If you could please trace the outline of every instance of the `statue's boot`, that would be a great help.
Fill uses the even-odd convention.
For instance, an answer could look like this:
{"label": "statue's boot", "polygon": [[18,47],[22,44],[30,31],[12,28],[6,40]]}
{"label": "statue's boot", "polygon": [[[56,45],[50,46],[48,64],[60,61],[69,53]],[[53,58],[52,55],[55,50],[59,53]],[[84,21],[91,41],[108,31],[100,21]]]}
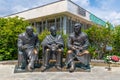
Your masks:
{"label": "statue's boot", "polygon": [[56,59],[56,67],[58,70],[62,70],[61,66],[62,64],[62,54],[61,56],[62,52],[58,51],[58,53],[56,57],[57,61]]}
{"label": "statue's boot", "polygon": [[90,64],[86,64],[88,65],[85,65],[86,69],[85,71],[90,72],[91,71],[90,66]]}
{"label": "statue's boot", "polygon": [[81,64],[81,69],[83,69],[88,72],[90,72],[90,65],[89,64],[85,65],[86,64]]}
{"label": "statue's boot", "polygon": [[27,69],[25,69],[27,65],[27,59],[22,55],[24,54],[19,54],[18,61],[18,65],[17,70],[20,71],[25,71]]}
{"label": "statue's boot", "polygon": [[27,67],[29,71],[33,71],[34,67],[34,61],[31,60],[28,65]]}
{"label": "statue's boot", "polygon": [[39,63],[35,63],[34,67],[36,68],[40,68],[40,64]]}
{"label": "statue's boot", "polygon": [[33,67],[32,69],[31,66],[28,65],[27,69],[28,67],[28,71],[33,71]]}
{"label": "statue's boot", "polygon": [[43,66],[41,69],[41,72],[45,72],[43,71],[47,70],[47,66]]}
{"label": "statue's boot", "polygon": [[75,68],[75,66],[74,62],[71,62],[71,66],[69,70],[69,72],[74,72]]}
{"label": "statue's boot", "polygon": [[49,66],[49,60],[50,54],[49,56],[50,50],[48,49],[46,49],[45,54],[43,56],[43,65],[41,71],[42,72],[44,72]]}
{"label": "statue's boot", "polygon": [[17,71],[26,71],[25,67],[19,66],[17,67]]}
{"label": "statue's boot", "polygon": [[61,70],[63,69],[59,66],[57,66],[55,67],[59,70]]}

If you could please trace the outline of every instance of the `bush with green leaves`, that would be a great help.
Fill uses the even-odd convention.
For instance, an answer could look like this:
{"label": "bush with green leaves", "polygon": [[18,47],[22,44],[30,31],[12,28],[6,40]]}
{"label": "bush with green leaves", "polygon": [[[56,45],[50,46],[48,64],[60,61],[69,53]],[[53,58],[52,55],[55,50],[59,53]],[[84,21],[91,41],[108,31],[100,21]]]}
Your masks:
{"label": "bush with green leaves", "polygon": [[[112,45],[112,38],[113,40],[112,35],[113,31],[112,33],[113,29],[112,31],[108,25],[107,29],[106,27],[102,27],[95,25],[92,26],[88,29],[84,31],[87,33],[91,46],[90,44],[91,47],[88,49],[92,52],[90,53],[95,57],[93,58],[98,58],[98,55],[100,55],[99,58],[103,58],[103,57],[106,53],[106,49],[107,45]],[[95,53],[96,51],[100,53]]]}
{"label": "bush with green leaves", "polygon": [[113,34],[113,39],[112,43],[114,50],[113,55],[115,55],[120,56],[120,25],[119,25],[115,27]]}
{"label": "bush with green leaves", "polygon": [[39,58],[43,57],[42,56],[42,48],[41,44],[43,40],[44,40],[46,36],[50,34],[50,30],[49,32],[46,28],[44,31],[39,34],[38,33],[38,37],[40,41],[40,52],[39,50],[40,54],[39,52]]}
{"label": "bush with green leaves", "polygon": [[25,31],[26,26],[30,25],[29,24],[28,22],[23,20],[23,18],[16,17],[10,18],[11,17],[7,18],[0,18],[0,60],[8,60],[17,59],[17,52],[18,54],[17,49],[17,43],[18,35],[24,31]]}
{"label": "bush with green leaves", "polygon": [[43,40],[43,38],[44,40],[46,36],[50,34],[50,31],[49,31],[46,29],[38,35],[38,37],[41,43]]}
{"label": "bush with green leaves", "polygon": [[64,51],[63,56],[66,57],[66,55],[68,48],[67,48],[68,36],[69,35],[65,34],[67,35],[63,34],[62,35],[64,42]]}

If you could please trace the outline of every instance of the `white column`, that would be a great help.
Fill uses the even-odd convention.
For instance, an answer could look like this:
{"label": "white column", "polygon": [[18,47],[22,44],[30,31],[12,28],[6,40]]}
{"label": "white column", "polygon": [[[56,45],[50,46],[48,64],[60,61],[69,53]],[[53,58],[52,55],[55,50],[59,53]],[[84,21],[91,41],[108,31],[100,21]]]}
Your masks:
{"label": "white column", "polygon": [[47,20],[47,18],[45,24],[45,29],[48,29],[48,27],[47,24],[48,26]]}
{"label": "white column", "polygon": [[38,35],[40,32],[40,24],[38,23],[36,23],[36,27]]}
{"label": "white column", "polygon": [[71,34],[73,30],[71,29],[73,29],[72,26],[72,18],[70,18],[70,32]]}
{"label": "white column", "polygon": [[67,17],[65,15],[63,18],[63,31],[65,35],[66,33],[66,31],[67,27],[66,29],[67,25]]}
{"label": "white column", "polygon": [[56,18],[55,16],[55,21],[54,26],[57,27],[56,24]]}
{"label": "white column", "polygon": [[36,29],[36,22],[34,22],[34,26]]}
{"label": "white column", "polygon": [[42,23],[42,27],[41,25],[42,29],[42,33],[44,29],[43,27],[45,27],[43,25],[43,21],[41,21]]}
{"label": "white column", "polygon": [[60,33],[62,33],[62,16],[60,16]]}

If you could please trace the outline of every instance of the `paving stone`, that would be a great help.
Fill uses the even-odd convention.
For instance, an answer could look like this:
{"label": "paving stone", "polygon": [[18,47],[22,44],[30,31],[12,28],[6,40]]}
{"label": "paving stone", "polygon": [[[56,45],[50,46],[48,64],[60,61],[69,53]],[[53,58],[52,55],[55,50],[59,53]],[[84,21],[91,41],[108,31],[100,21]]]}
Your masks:
{"label": "paving stone", "polygon": [[15,65],[4,65],[0,64],[0,80],[120,80],[120,67],[112,67],[112,70],[110,71],[109,72],[106,68],[105,70],[105,66],[94,66],[92,69],[91,67],[91,72],[75,72],[71,73],[67,72],[32,72],[18,73],[14,73],[14,71]]}

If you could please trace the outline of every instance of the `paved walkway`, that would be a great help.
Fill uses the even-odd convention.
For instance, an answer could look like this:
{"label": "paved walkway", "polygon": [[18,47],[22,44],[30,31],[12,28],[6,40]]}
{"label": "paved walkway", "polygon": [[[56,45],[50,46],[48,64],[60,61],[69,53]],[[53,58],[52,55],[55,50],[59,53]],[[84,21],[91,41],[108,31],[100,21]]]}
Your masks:
{"label": "paved walkway", "polygon": [[0,64],[0,80],[120,80],[120,67],[112,67],[112,71],[108,71],[104,68],[106,67],[94,66],[91,70],[91,72],[75,72],[71,73],[67,72],[34,72],[18,73],[14,73],[14,69],[15,65],[4,65]]}

